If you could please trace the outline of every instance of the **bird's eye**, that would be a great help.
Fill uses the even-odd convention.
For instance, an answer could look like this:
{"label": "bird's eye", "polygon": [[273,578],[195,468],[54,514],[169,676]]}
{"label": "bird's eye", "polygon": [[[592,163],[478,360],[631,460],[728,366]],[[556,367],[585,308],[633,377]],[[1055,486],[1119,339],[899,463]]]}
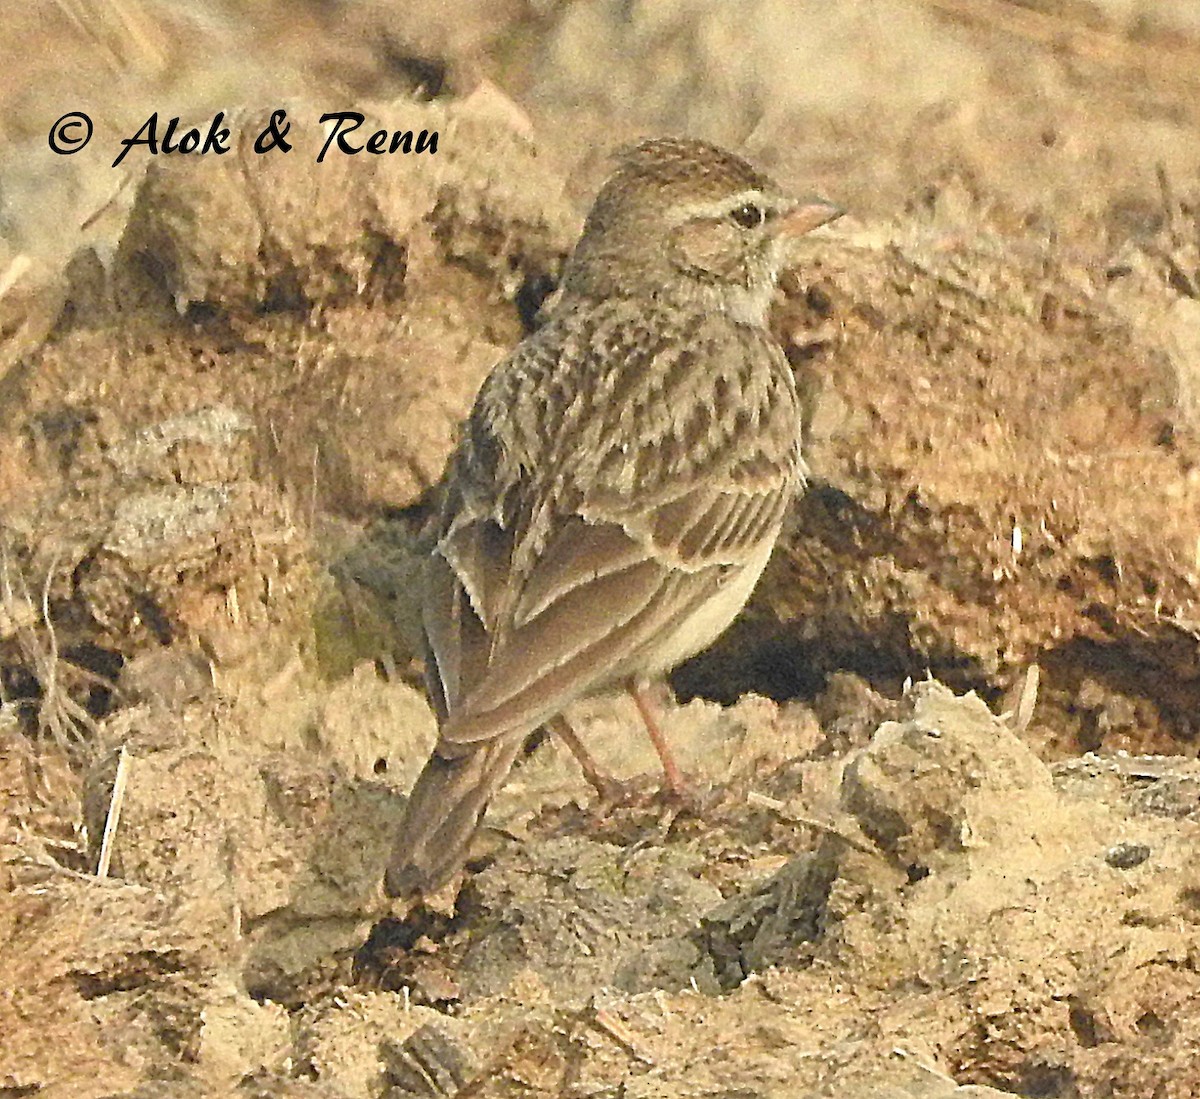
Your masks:
{"label": "bird's eye", "polygon": [[730,216],[735,223],[742,228],[748,230],[759,226],[766,219],[763,210],[759,205],[747,203],[740,206],[731,212]]}

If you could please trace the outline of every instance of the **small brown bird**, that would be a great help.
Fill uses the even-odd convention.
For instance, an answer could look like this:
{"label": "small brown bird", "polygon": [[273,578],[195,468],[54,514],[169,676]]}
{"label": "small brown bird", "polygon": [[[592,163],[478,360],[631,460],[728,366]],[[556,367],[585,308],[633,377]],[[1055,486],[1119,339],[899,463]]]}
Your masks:
{"label": "small brown bird", "polygon": [[533,729],[555,724],[596,779],[583,747],[558,715],[573,699],[622,685],[634,693],[673,790],[682,782],[644,698],[645,685],[709,645],[741,610],[771,555],[786,508],[806,477],[800,451],[800,411],[792,373],[765,320],[790,240],[841,215],[838,207],[819,199],[795,201],[739,157],[700,140],[649,140],[627,151],[595,200],[548,317],[486,378],[445,475],[423,596],[428,691],[440,722],[440,737],[411,794],[386,877],[389,896],[428,894],[443,888],[461,868],[479,821]]}

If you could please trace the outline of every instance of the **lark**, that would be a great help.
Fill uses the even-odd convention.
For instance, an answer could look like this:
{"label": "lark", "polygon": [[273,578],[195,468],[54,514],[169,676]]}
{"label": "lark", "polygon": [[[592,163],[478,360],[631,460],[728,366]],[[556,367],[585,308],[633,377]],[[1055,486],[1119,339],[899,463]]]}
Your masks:
{"label": "lark", "polygon": [[605,690],[624,687],[633,694],[660,757],[669,791],[684,785],[646,695],[649,684],[712,643],[742,609],[767,563],[789,504],[805,482],[797,391],[786,359],[765,325],[769,307],[792,240],[838,217],[843,211],[823,199],[793,199],[742,159],[715,145],[692,139],[656,139],[626,150],[596,198],[547,318],[485,379],[444,476],[424,574],[423,611],[428,692],[439,721],[439,738],[411,793],[384,883],[389,896],[430,895],[450,884],[462,868],[482,816],[532,731],[547,725],[561,731],[593,779],[598,778],[585,748],[560,715],[573,700]]}

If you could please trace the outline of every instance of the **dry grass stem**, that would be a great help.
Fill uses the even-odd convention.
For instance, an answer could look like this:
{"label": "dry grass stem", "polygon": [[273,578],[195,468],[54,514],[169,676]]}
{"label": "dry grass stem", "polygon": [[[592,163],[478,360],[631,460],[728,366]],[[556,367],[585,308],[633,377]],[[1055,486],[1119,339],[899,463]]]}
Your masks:
{"label": "dry grass stem", "polygon": [[119,751],[116,771],[102,838],[101,848],[96,873],[98,879],[106,879],[110,867],[112,851],[119,822],[128,775],[128,756],[126,747],[122,746]]}
{"label": "dry grass stem", "polygon": [[7,636],[14,638],[22,660],[41,688],[40,698],[33,700],[23,700],[20,705],[36,707],[38,735],[50,737],[67,751],[76,750],[84,743],[87,734],[95,736],[98,730],[94,719],[69,691],[68,679],[112,687],[108,680],[62,657],[50,609],[50,589],[56,562],[48,568],[39,603],[35,604],[24,580],[12,566],[8,552],[0,547],[0,636],[0,640]]}

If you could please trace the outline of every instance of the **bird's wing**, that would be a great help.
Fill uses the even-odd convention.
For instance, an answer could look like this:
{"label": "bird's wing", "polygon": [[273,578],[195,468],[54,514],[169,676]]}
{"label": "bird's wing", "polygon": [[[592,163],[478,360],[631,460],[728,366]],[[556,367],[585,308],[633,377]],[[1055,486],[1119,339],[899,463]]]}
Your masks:
{"label": "bird's wing", "polygon": [[429,561],[425,597],[431,692],[443,715],[439,750],[442,754],[522,728],[533,729],[579,696],[637,670],[627,665],[651,641],[688,617],[772,544],[800,473],[794,403],[788,391],[761,395],[762,417],[773,417],[771,424],[704,413],[708,436],[700,440],[686,418],[650,427],[630,446],[629,434],[588,416],[596,435],[572,442],[564,453],[591,455],[582,465],[555,458],[553,478],[516,461],[499,474],[504,487],[497,492],[492,469],[479,478],[479,453],[494,462],[504,449],[474,417],[459,473],[451,478],[442,534]]}

